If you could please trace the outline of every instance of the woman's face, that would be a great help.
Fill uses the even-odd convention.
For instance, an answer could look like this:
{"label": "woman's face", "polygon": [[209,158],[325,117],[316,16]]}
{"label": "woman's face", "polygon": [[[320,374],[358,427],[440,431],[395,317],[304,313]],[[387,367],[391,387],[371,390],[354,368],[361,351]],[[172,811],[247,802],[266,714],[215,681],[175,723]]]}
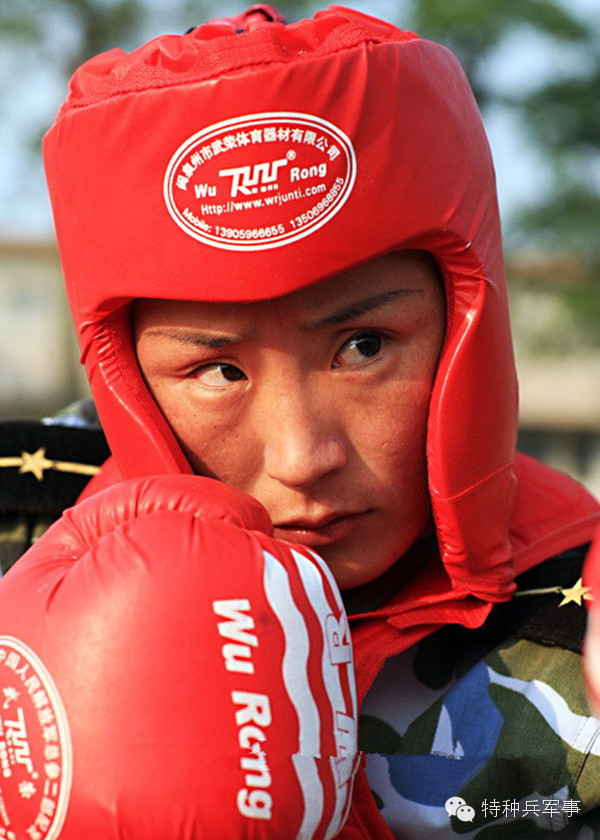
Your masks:
{"label": "woman's face", "polygon": [[427,415],[432,385],[445,330],[445,301],[437,267],[424,252],[406,251],[381,257],[312,286],[276,299],[250,303],[214,303],[141,300],[134,305],[135,341],[139,362],[147,384],[197,473],[217,478],[251,494],[265,506],[274,524],[277,537],[314,548],[327,562],[342,589],[362,585],[383,573],[431,526],[425,452]]}

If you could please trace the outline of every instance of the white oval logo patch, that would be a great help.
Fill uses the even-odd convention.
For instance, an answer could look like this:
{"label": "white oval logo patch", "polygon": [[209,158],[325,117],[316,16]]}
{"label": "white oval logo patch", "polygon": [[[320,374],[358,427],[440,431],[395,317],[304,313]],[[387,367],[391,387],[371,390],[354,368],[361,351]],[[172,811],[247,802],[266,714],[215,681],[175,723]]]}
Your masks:
{"label": "white oval logo patch", "polygon": [[0,636],[0,816],[1,836],[13,840],[30,840],[35,837],[50,840],[58,838],[64,821],[70,793],[72,769],[72,752],[68,725],[63,705],[54,682],[42,662],[27,645],[13,637]]}
{"label": "white oval logo patch", "polygon": [[326,224],[341,208],[351,193],[356,178],[356,160],[352,143],[345,133],[331,123],[318,117],[299,113],[276,112],[248,115],[209,126],[186,140],[174,154],[168,166],[164,181],[164,197],[170,215],[187,234],[206,244],[229,250],[262,250],[281,246],[304,237]]}

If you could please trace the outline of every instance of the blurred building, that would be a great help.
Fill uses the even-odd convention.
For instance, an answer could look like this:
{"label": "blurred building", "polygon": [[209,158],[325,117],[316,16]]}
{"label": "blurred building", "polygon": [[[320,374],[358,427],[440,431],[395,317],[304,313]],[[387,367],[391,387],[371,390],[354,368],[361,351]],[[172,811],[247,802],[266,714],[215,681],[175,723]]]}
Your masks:
{"label": "blurred building", "polygon": [[538,254],[513,256],[508,267],[512,319],[520,386],[520,449],[577,477],[600,497],[600,322],[598,318],[598,283],[593,269],[577,256],[551,257]]}
{"label": "blurred building", "polygon": [[[0,242],[0,419],[40,417],[54,412],[78,397],[88,394],[86,379],[78,360],[78,350],[65,299],[57,253],[51,244]],[[587,351],[583,340],[571,352],[549,356],[539,353],[540,337],[547,331],[555,332],[556,302],[551,283],[543,283],[543,277],[532,285],[516,283],[511,290],[521,394],[521,424],[519,448],[575,476],[600,496],[600,352]]]}
{"label": "blurred building", "polygon": [[53,245],[28,242],[0,242],[0,418],[31,418],[55,411],[86,391],[85,378],[79,364],[75,338],[66,303],[56,249]]}

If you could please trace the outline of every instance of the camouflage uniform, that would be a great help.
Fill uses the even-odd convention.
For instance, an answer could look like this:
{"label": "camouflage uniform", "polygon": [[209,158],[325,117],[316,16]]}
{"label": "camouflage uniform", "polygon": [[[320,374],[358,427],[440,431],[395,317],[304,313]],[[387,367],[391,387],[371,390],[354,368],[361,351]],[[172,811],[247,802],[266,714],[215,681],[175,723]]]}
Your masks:
{"label": "camouflage uniform", "polygon": [[[518,592],[509,603],[496,605],[482,628],[468,629],[454,624],[441,629],[387,663],[363,704],[360,730],[369,781],[381,813],[394,836],[401,838],[449,838],[459,836],[488,840],[529,837],[554,837],[590,840],[600,836],[600,721],[590,715],[581,669],[581,652],[585,623],[584,600],[590,595],[581,584],[581,564],[586,551],[584,546],[555,557],[517,578]],[[446,812],[446,802],[459,798],[470,808],[452,816]]]}

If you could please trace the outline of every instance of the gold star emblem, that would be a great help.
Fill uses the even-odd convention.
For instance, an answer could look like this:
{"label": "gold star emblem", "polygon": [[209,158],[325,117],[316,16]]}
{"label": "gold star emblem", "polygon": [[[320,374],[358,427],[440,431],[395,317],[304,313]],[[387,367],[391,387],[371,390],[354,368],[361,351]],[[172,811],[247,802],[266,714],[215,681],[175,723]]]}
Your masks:
{"label": "gold star emblem", "polygon": [[21,453],[22,463],[18,471],[23,474],[28,473],[32,473],[38,481],[42,481],[44,476],[44,470],[52,467],[54,463],[46,458],[46,451],[43,446],[33,453],[29,453],[24,451]]}
{"label": "gold star emblem", "polygon": [[573,602],[580,606],[582,605],[582,600],[593,600],[590,587],[585,587],[584,588],[581,577],[572,588],[563,588],[562,591],[563,599],[559,605],[561,607],[569,603]]}
{"label": "gold star emblem", "polygon": [[44,471],[50,469],[55,471],[90,476],[96,475],[100,470],[99,466],[71,462],[50,460],[46,456],[46,449],[42,447],[33,453],[22,451],[20,456],[0,457],[0,468],[18,468],[21,474],[32,473],[38,481],[42,481],[44,477]]}

